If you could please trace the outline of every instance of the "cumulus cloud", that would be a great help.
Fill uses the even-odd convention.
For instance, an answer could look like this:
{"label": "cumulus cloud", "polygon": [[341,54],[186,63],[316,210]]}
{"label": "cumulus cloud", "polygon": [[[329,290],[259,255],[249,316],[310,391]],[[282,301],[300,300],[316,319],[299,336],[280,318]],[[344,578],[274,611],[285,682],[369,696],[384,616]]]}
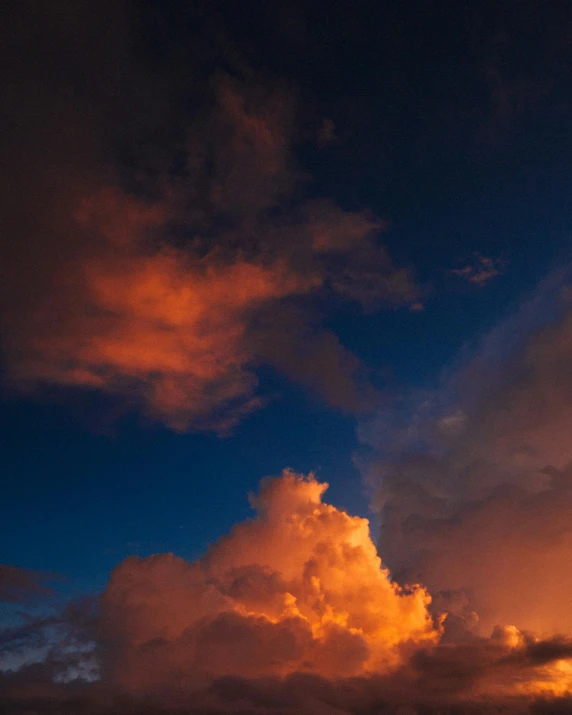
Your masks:
{"label": "cumulus cloud", "polygon": [[264,480],[259,494],[250,500],[258,515],[252,520],[236,526],[230,534],[215,544],[202,559],[192,564],[170,554],[128,559],[117,567],[102,598],[102,637],[105,643],[109,679],[132,691],[155,690],[163,686],[187,687],[205,677],[234,676],[254,677],[284,675],[298,671],[334,676],[387,671],[401,664],[409,647],[436,641],[439,632],[427,610],[429,595],[415,585],[404,590],[391,581],[378,556],[365,519],[349,515],[321,501],[327,485],[286,471],[281,478]]}
{"label": "cumulus cloud", "polygon": [[[12,30],[22,41],[9,43],[11,60],[22,56],[9,83],[12,105],[20,121],[7,125],[4,139],[11,161],[10,179],[2,187],[7,202],[0,261],[4,372],[14,387],[28,389],[48,386],[86,388],[120,397],[176,430],[213,429],[223,432],[265,401],[257,392],[256,368],[263,363],[307,384],[337,408],[355,410],[367,405],[372,390],[361,362],[321,327],[320,308],[311,315],[306,304],[325,306],[332,293],[368,309],[417,303],[419,290],[411,270],[395,266],[379,239],[384,223],[368,211],[347,211],[328,198],[307,200],[303,193],[308,180],[296,159],[298,109],[295,91],[277,78],[263,77],[236,62],[233,73],[190,68],[191,79],[178,81],[176,73],[157,78],[134,49],[135,20],[132,8],[120,3],[113,11],[113,31],[93,7],[83,6],[68,29],[60,10],[32,10],[28,24],[16,13]],[[307,356],[307,369],[293,350],[277,350],[282,335]],[[75,88],[77,77],[61,68],[77,66],[82,88]],[[316,364],[325,360],[328,366],[315,382]],[[110,82],[90,76],[99,65]],[[108,56],[98,61],[99,46],[108,48]],[[15,145],[27,147],[21,154],[13,151]],[[114,58],[122,68],[115,75]]]}
{"label": "cumulus cloud", "polygon": [[21,626],[1,632],[3,649],[12,656],[0,667],[0,706],[5,713],[68,711],[80,713],[257,713],[323,714],[414,713],[530,713],[567,711],[572,684],[572,643],[565,637],[542,639],[513,625],[498,626],[488,637],[443,640],[443,616],[433,617],[429,593],[419,585],[400,586],[384,567],[371,540],[367,521],[322,502],[327,484],[285,470],[281,477],[264,479],[258,494],[249,497],[256,516],[238,525],[193,563],[170,554],[128,558],[116,567],[98,604],[86,598]]}
{"label": "cumulus cloud", "polygon": [[572,478],[571,463],[572,393],[570,389],[570,329],[569,268],[556,271],[517,312],[484,338],[476,354],[446,378],[442,390],[413,402],[408,423],[400,427],[383,418],[362,437],[376,444],[382,456],[365,468],[375,490],[383,524],[379,548],[398,578],[413,578],[427,585],[440,607],[455,614],[449,621],[459,631],[487,634],[498,623],[508,623],[549,636],[570,632],[572,626],[568,606],[572,546],[569,519]]}

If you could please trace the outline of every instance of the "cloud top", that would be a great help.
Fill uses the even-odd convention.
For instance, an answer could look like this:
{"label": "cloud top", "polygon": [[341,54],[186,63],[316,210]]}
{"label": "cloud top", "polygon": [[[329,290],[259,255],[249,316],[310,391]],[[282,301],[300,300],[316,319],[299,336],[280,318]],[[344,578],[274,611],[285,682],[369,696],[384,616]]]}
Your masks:
{"label": "cloud top", "polygon": [[250,500],[257,511],[255,518],[236,526],[230,534],[215,544],[201,560],[190,563],[167,553],[143,559],[129,558],[115,569],[102,599],[102,626],[108,654],[110,679],[133,691],[151,690],[166,686],[187,685],[202,677],[286,675],[299,670],[331,677],[372,672],[387,672],[402,663],[408,648],[437,641],[439,632],[427,610],[430,598],[422,587],[399,588],[384,569],[369,535],[368,522],[322,502],[326,484],[286,471],[280,478],[264,480],[259,494]]}

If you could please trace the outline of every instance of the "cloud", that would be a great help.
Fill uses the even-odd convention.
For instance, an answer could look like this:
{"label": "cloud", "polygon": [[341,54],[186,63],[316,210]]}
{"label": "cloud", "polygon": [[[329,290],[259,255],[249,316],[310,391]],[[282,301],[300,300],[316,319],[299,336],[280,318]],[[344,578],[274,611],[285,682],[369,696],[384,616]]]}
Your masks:
{"label": "cloud", "polygon": [[164,687],[188,687],[208,678],[231,675],[248,677],[283,676],[299,670],[331,677],[375,671],[384,672],[399,665],[408,647],[437,640],[439,634],[427,612],[428,594],[416,585],[403,590],[390,580],[370,539],[367,520],[350,515],[322,502],[321,497],[327,485],[286,471],[281,478],[264,480],[259,494],[250,500],[258,515],[252,520],[236,526],[198,561],[191,564],[170,554],[128,559],[117,567],[102,598],[102,637],[105,643],[108,678],[133,692]]}
{"label": "cloud", "polygon": [[[319,223],[313,210],[300,226],[276,229],[281,240],[286,232],[302,248],[296,257],[278,247],[275,256],[266,255],[273,242],[249,256],[241,250],[222,246],[203,253],[188,247],[177,248],[164,242],[154,246],[157,235],[164,231],[172,206],[148,203],[108,188],[85,200],[76,213],[77,229],[96,238],[95,248],[57,270],[58,283],[50,285],[51,302],[34,305],[28,330],[12,332],[14,341],[8,350],[9,380],[20,386],[39,384],[71,385],[128,396],[142,404],[147,414],[175,429],[229,429],[246,413],[262,404],[255,392],[257,383],[254,367],[266,362],[294,379],[307,383],[336,407],[358,411],[374,393],[359,360],[341,345],[335,335],[309,323],[303,306],[284,302],[333,286],[336,291],[369,305],[374,301],[407,301],[417,295],[412,278],[407,272],[395,272],[381,248],[379,269],[370,269],[372,283],[352,279],[362,270],[353,259],[346,260],[347,270],[328,262],[333,251],[343,261],[347,251],[378,255],[373,245],[360,246],[378,226],[359,214],[348,214],[329,204],[321,206]],[[302,264],[305,236],[322,243],[309,248]],[[345,218],[347,227],[334,225],[336,220]]]}
{"label": "cloud", "polygon": [[501,259],[496,259],[484,256],[477,252],[474,254],[475,261],[461,268],[453,269],[451,273],[465,279],[469,282],[478,286],[483,286],[501,273],[504,263]]}
{"label": "cloud", "polygon": [[50,574],[0,563],[0,602],[10,602],[14,603],[26,601],[35,597],[40,597],[47,596],[53,593],[52,589],[45,583],[53,578]]}
{"label": "cloud", "polygon": [[[12,655],[12,666],[0,675],[0,707],[5,713],[72,711],[79,713],[216,713],[362,715],[370,713],[533,713],[566,711],[572,686],[572,644],[568,637],[544,638],[510,625],[496,627],[490,636],[443,640],[442,619],[430,616],[431,598],[422,586],[400,586],[380,562],[365,518],[353,517],[321,500],[328,485],[286,470],[280,477],[263,480],[258,494],[249,497],[256,516],[236,526],[193,563],[170,554],[128,558],[116,567],[97,607],[95,600],[85,599],[3,635],[3,645]],[[32,649],[43,649],[42,657],[29,658]]]}
{"label": "cloud", "polygon": [[336,335],[331,331],[314,327],[308,323],[306,315],[295,306],[282,306],[280,324],[276,319],[271,305],[269,310],[260,314],[250,332],[250,337],[261,360],[272,365],[279,371],[324,397],[331,406],[353,412],[373,408],[379,401],[378,392],[370,382],[367,368],[358,357],[343,346]]}
{"label": "cloud", "polygon": [[66,682],[80,678],[95,680],[98,676],[98,666],[94,656],[97,618],[97,603],[94,598],[84,597],[62,603],[61,596],[53,589],[49,589],[39,584],[47,575],[4,566],[1,570],[4,583],[1,592],[3,602],[0,614],[0,682],[4,673],[6,680],[20,680],[20,673],[27,673],[26,679],[34,681],[40,676],[47,686],[56,682]]}
{"label": "cloud", "polygon": [[312,282],[296,277],[281,261],[270,265],[239,259],[230,262],[210,257],[199,258],[190,252],[164,247],[156,251],[140,250],[135,241],[157,221],[160,212],[106,191],[84,209],[87,223],[94,216],[110,247],[110,254],[92,258],[82,266],[80,290],[74,305],[64,307],[61,325],[53,323],[52,305],[46,306],[46,315],[25,343],[13,365],[11,376],[17,382],[33,381],[80,386],[121,394],[138,394],[149,414],[176,429],[185,430],[189,425],[220,428],[258,404],[252,396],[256,381],[248,365],[253,355],[245,340],[250,314],[267,301],[308,289]]}
{"label": "cloud", "polygon": [[365,469],[374,486],[383,524],[379,548],[397,578],[418,580],[427,586],[441,609],[452,610],[455,617],[447,621],[460,631],[487,634],[499,623],[514,623],[517,627],[550,636],[571,632],[572,624],[567,605],[570,588],[572,533],[569,522],[572,481],[572,446],[569,436],[572,425],[572,395],[570,379],[572,313],[569,308],[569,269],[556,271],[514,315],[484,338],[475,355],[445,377],[441,391],[423,395],[408,408],[409,419],[402,427],[383,417],[362,436],[378,446],[380,457]]}
{"label": "cloud", "polygon": [[[102,392],[177,430],[229,430],[248,413],[264,404],[265,396],[258,393],[256,371],[263,363],[307,385],[336,408],[357,411],[369,405],[374,391],[361,364],[321,323],[334,295],[369,310],[418,303],[419,289],[411,270],[395,266],[379,238],[385,224],[368,211],[347,211],[327,198],[308,200],[304,193],[309,180],[295,158],[300,138],[296,92],[280,79],[259,75],[236,60],[230,73],[215,69],[229,63],[213,29],[213,63],[197,59],[184,80],[175,71],[156,76],[133,48],[132,36],[138,27],[131,8],[118,3],[112,32],[103,14],[86,5],[74,15],[73,36],[67,33],[65,17],[58,9],[31,12],[29,24],[16,13],[13,31],[22,42],[10,42],[11,52],[22,61],[8,84],[20,120],[9,126],[3,140],[10,152],[10,181],[4,184],[7,210],[0,249],[0,319],[3,329],[3,367],[7,383],[21,391],[72,388]],[[290,349],[279,352],[273,343],[286,344],[285,336],[307,356],[305,367]],[[92,76],[100,60],[104,78]]]}

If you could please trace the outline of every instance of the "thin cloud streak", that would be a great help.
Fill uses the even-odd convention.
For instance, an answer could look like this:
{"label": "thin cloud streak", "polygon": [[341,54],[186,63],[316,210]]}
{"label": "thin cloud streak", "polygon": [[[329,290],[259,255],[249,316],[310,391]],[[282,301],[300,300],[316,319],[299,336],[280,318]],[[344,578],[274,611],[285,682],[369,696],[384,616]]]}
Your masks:
{"label": "thin cloud streak", "polygon": [[483,286],[491,280],[501,274],[505,264],[502,259],[488,257],[476,252],[474,261],[460,268],[453,269],[451,273],[459,277],[467,280],[468,282],[478,286]]}

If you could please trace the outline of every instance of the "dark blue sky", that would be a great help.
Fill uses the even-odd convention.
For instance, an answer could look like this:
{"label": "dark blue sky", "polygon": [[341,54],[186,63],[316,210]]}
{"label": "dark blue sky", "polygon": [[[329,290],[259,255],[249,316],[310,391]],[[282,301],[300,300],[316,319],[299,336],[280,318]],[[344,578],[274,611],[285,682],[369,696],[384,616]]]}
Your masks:
{"label": "dark blue sky", "polygon": [[[369,210],[388,223],[380,238],[395,266],[412,268],[424,310],[410,310],[407,303],[366,306],[332,293],[310,301],[312,330],[329,330],[364,363],[380,400],[390,400],[414,388],[432,388],[462,348],[493,328],[553,267],[570,258],[572,135],[570,83],[570,13],[565,3],[511,2],[453,3],[339,2],[225,3],[146,2],[121,5],[107,20],[89,3],[12,19],[23,49],[9,87],[21,121],[11,121],[6,141],[12,161],[5,181],[15,192],[3,247],[4,384],[0,409],[0,562],[51,571],[67,579],[62,588],[76,593],[102,590],[113,567],[128,555],[172,551],[190,560],[251,512],[246,498],[262,478],[290,467],[301,472],[312,470],[330,483],[329,500],[353,513],[367,515],[369,497],[352,458],[359,447],[355,428],[366,408],[341,409],[310,388],[311,378],[296,379],[295,354],[284,369],[254,351],[253,359],[265,405],[240,420],[227,434],[197,431],[191,423],[183,433],[147,416],[136,400],[125,407],[124,393],[41,383],[23,390],[12,380],[41,321],[36,306],[56,305],[52,320],[55,333],[73,296],[57,303],[52,282],[42,280],[47,267],[76,252],[74,235],[50,216],[69,209],[68,188],[97,166],[110,166],[126,194],[151,199],[160,181],[184,181],[185,132],[210,108],[209,92],[217,76],[229,76],[247,90],[269,84],[296,97],[292,150],[301,179],[268,213],[287,215],[305,201],[326,196],[345,211]],[[479,264],[477,253],[494,261],[499,273],[479,285],[451,272]],[[225,213],[206,228],[208,252],[229,243],[221,228],[230,219]],[[329,139],[318,139],[323,126],[332,126]],[[240,237],[238,249],[247,255],[251,247]],[[195,229],[178,227],[187,242]],[[269,255],[282,250],[268,239]],[[199,205],[206,216],[213,209],[207,203]],[[66,139],[56,130],[60,116]],[[266,250],[263,236],[254,252]],[[276,322],[285,306],[273,308]],[[81,152],[90,143],[89,160]]]}

